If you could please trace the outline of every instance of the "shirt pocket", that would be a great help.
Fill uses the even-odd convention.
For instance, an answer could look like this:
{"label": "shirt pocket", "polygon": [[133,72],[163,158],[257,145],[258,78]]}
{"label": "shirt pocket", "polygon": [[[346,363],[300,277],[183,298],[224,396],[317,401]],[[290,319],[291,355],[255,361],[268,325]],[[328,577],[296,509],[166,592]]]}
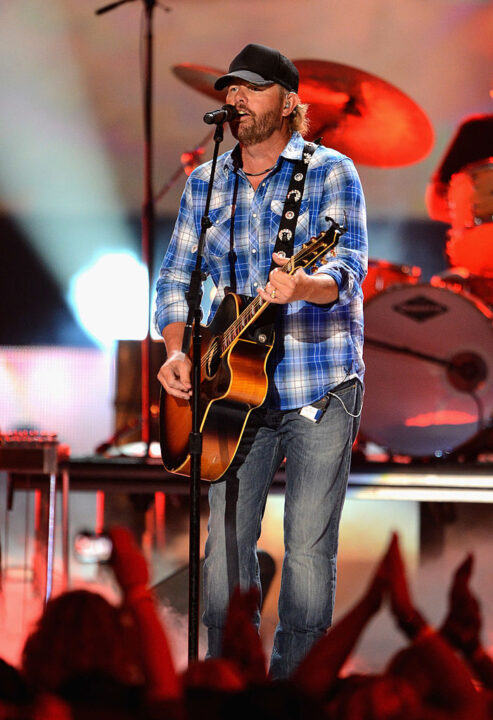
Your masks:
{"label": "shirt pocket", "polygon": [[206,239],[207,250],[210,255],[216,258],[220,258],[229,252],[230,248],[231,209],[231,205],[216,208],[209,210],[209,218],[211,222],[211,227],[207,230]]}
{"label": "shirt pocket", "polygon": [[[296,244],[300,244],[308,239],[309,231],[309,220],[308,201],[301,201],[300,210],[296,227],[295,236]],[[275,239],[279,230],[282,215],[284,207],[284,201],[278,200],[272,200],[270,205],[271,217],[271,221],[270,223],[272,235]]]}

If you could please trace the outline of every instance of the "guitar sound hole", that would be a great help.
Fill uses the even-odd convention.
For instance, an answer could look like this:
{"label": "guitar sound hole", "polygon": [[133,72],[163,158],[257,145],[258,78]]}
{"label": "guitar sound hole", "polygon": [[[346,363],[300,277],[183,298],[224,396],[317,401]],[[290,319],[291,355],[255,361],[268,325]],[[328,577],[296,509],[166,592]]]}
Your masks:
{"label": "guitar sound hole", "polygon": [[207,352],[205,370],[208,378],[212,378],[216,373],[219,367],[220,361],[220,352],[217,339],[215,339],[211,344]]}

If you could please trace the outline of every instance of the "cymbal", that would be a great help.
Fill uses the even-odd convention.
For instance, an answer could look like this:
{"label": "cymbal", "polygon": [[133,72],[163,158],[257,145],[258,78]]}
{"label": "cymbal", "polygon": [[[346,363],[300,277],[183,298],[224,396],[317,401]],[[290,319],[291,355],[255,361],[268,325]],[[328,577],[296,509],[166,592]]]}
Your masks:
{"label": "cymbal", "polygon": [[216,100],[222,104],[224,103],[225,95],[224,90],[218,91],[214,90],[214,82],[226,72],[214,68],[186,63],[182,63],[172,67],[173,73],[182,81],[194,89]]}
{"label": "cymbal", "polygon": [[432,149],[434,138],[433,128],[426,115],[416,103],[396,87],[373,75],[353,67],[333,62],[314,60],[293,60],[300,73],[300,99],[310,105],[309,116],[311,124],[311,138],[322,137],[325,145],[336,149],[352,158],[355,162],[380,167],[393,167],[411,164],[423,159]]}
{"label": "cymbal", "polygon": [[[431,150],[434,140],[433,128],[425,113],[413,100],[392,84],[357,68],[329,61],[302,59],[293,61],[300,73],[300,83],[299,94],[301,101],[309,104],[310,131],[307,140],[322,137],[324,144],[349,156],[354,162],[379,167],[394,167],[412,164],[424,158]],[[214,91],[214,82],[225,72],[213,68],[185,63],[173,67],[173,72],[184,82],[200,92],[219,101],[224,101],[224,91]]]}

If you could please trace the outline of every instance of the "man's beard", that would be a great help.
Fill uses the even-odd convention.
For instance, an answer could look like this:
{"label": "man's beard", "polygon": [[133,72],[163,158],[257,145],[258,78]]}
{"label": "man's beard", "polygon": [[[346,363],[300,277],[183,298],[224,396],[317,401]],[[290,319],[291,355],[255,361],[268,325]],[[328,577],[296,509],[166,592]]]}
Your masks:
{"label": "man's beard", "polygon": [[281,123],[280,108],[271,110],[257,116],[249,115],[250,121],[245,125],[241,123],[235,123],[231,128],[233,136],[240,141],[242,145],[247,146],[258,144],[268,139],[275,131],[281,127]]}

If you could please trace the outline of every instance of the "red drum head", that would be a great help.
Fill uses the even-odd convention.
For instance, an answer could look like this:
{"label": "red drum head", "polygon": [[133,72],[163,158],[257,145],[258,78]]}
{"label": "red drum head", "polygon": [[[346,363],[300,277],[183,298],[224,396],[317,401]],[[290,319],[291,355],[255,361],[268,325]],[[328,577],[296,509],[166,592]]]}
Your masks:
{"label": "red drum head", "polygon": [[362,286],[365,301],[389,287],[398,284],[416,284],[419,280],[421,273],[421,268],[414,266],[394,264],[385,260],[377,259],[368,259],[368,272]]}
{"label": "red drum head", "polygon": [[493,335],[492,314],[483,304],[470,297],[446,288],[419,284],[414,286],[392,288],[373,297],[365,306],[365,336],[366,390],[361,425],[361,434],[394,454],[424,457],[454,450],[475,436],[491,416],[493,407]]}

